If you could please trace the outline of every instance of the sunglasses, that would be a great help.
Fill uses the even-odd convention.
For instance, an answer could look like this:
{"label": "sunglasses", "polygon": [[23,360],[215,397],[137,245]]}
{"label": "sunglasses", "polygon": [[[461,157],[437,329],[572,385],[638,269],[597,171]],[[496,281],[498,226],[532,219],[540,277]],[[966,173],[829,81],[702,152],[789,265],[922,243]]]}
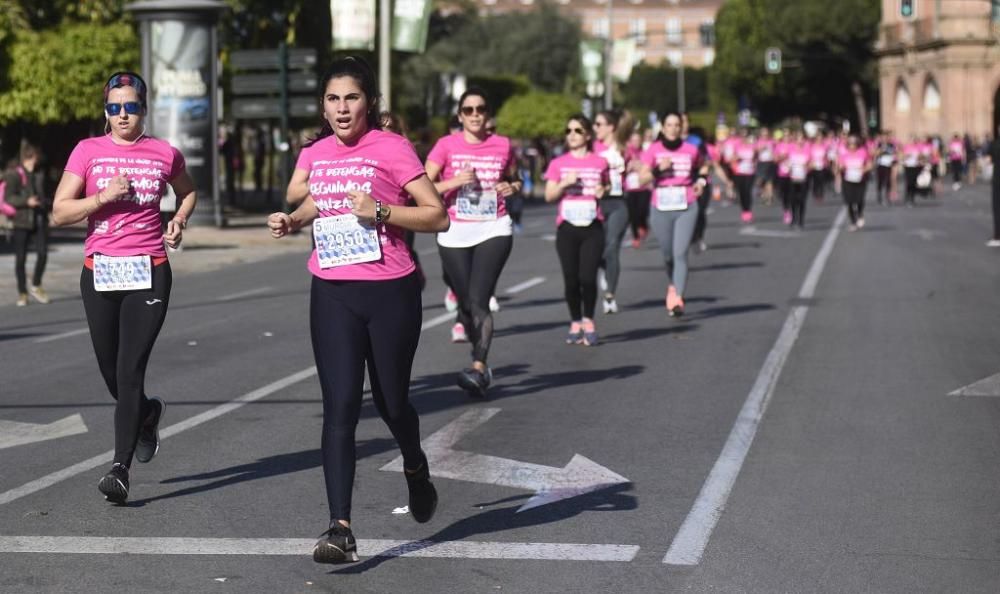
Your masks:
{"label": "sunglasses", "polygon": [[108,116],[116,116],[120,114],[122,108],[124,108],[125,112],[130,115],[137,115],[141,113],[142,109],[142,104],[137,101],[128,101],[130,102],[118,103],[106,103],[104,107]]}
{"label": "sunglasses", "polygon": [[488,108],[484,105],[479,105],[475,106],[466,106],[462,107],[460,111],[463,115],[470,116],[474,113],[481,115],[484,115],[488,113]]}
{"label": "sunglasses", "polygon": [[572,134],[585,135],[586,131],[582,128],[578,127],[568,127],[564,130],[566,135]]}

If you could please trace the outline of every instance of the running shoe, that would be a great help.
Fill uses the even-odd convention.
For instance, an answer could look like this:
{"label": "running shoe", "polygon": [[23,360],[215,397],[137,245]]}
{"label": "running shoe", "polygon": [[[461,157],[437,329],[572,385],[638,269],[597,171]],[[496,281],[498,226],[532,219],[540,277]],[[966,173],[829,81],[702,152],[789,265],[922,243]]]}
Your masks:
{"label": "running shoe", "polygon": [[414,473],[404,470],[404,474],[406,478],[409,494],[409,510],[415,521],[422,523],[428,522],[434,515],[438,501],[438,496],[435,488],[430,479],[428,462],[424,454],[422,464]]}
{"label": "running shoe", "polygon": [[992,239],[986,242],[986,246],[991,247],[1000,247],[1000,239]]}
{"label": "running shoe", "polygon": [[138,462],[147,463],[157,454],[159,446],[158,428],[163,416],[165,409],[165,403],[161,398],[155,397],[151,397],[149,402],[152,409],[141,428],[136,445],[135,457]]}
{"label": "running shoe", "polygon": [[743,224],[748,224],[753,222],[753,213],[750,211],[742,211],[740,217]]}
{"label": "running shoe", "polygon": [[16,302],[16,307],[23,307],[28,305],[28,293],[20,293]]}
{"label": "running shoe", "polygon": [[444,298],[444,306],[448,312],[453,312],[457,311],[458,307],[458,302],[457,295],[449,288]]}
{"label": "running shoe", "polygon": [[318,563],[335,564],[359,561],[356,549],[356,540],[350,528],[334,521],[328,530],[324,532],[314,546],[313,553],[313,560]]}
{"label": "running shoe", "polygon": [[462,370],[457,377],[457,384],[470,395],[482,398],[486,397],[487,391],[492,382],[492,371],[487,367],[485,373],[475,368],[467,368]]}
{"label": "running shoe", "polygon": [[129,486],[129,473],[128,469],[124,464],[118,463],[114,463],[111,469],[107,474],[103,476],[98,485],[100,492],[105,495],[107,501],[117,504],[123,504],[127,501]]}
{"label": "running shoe", "polygon": [[850,224],[848,227],[848,232],[856,232],[858,229],[857,225],[855,224]]}
{"label": "running shoe", "polygon": [[783,223],[786,225],[791,225],[793,220],[791,211],[787,210],[786,209],[783,213]]}
{"label": "running shoe", "polygon": [[451,341],[454,343],[463,343],[468,342],[468,338],[465,327],[462,323],[457,323],[452,327],[451,334]]}
{"label": "running shoe", "polygon": [[609,298],[605,297],[603,301],[603,310],[604,314],[615,314],[619,312],[619,308],[617,303],[614,297]]}
{"label": "running shoe", "polygon": [[668,289],[666,297],[666,309],[668,310],[668,314],[672,317],[678,317],[684,314],[684,304],[683,300],[677,292],[672,284]]}
{"label": "running shoe", "polygon": [[583,339],[582,344],[585,346],[595,346],[599,343],[594,321],[589,319],[584,319],[582,324],[583,334]]}
{"label": "running shoe", "polygon": [[581,344],[583,343],[584,335],[580,322],[572,322],[566,339],[566,344],[570,345]]}
{"label": "running shoe", "polygon": [[50,298],[41,286],[29,286],[29,295],[41,304],[50,304]]}
{"label": "running shoe", "polygon": [[859,229],[864,228],[865,225],[865,221],[863,217],[860,217],[857,222],[857,226]]}
{"label": "running shoe", "polygon": [[489,302],[489,310],[494,313],[498,312],[502,309],[496,297],[492,295]]}

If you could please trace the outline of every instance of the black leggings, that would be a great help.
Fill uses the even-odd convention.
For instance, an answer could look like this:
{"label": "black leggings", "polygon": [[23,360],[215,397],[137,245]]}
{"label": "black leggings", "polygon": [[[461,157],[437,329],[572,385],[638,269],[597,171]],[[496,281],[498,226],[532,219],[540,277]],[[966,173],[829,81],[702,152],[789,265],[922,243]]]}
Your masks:
{"label": "black leggings", "polygon": [[852,224],[856,224],[858,220],[864,216],[865,196],[866,191],[867,179],[863,179],[862,181],[857,183],[842,181],[842,190],[844,202],[847,207],[850,220]]}
{"label": "black leggings", "polygon": [[145,372],[152,349],[166,316],[172,284],[172,272],[168,262],[153,267],[152,289],[128,291],[95,291],[93,271],[84,266],[80,279],[81,294],[100,371],[111,395],[116,401],[114,420],[115,432],[115,449],[114,462],[130,466],[142,422],[149,413],[149,401],[144,391]]}
{"label": "black leggings", "polygon": [[356,461],[355,433],[361,412],[365,367],[367,362],[374,404],[399,445],[406,469],[418,469],[424,461],[420,446],[419,418],[408,397],[411,368],[421,331],[422,305],[418,276],[415,272],[402,278],[385,281],[326,281],[313,276],[310,303],[310,323],[313,348],[323,399],[322,457],[331,520],[350,520],[352,494]]}
{"label": "black leggings", "polygon": [[891,188],[893,166],[885,166],[879,165],[876,170],[876,193],[878,203],[882,204],[884,196],[886,198],[891,190]]}
{"label": "black leggings", "polygon": [[572,321],[594,317],[597,297],[597,272],[601,262],[605,239],[602,222],[595,221],[587,227],[577,227],[564,221],[557,230],[556,247],[563,274],[565,290],[565,297]]}
{"label": "black leggings", "polygon": [[629,223],[634,239],[640,239],[640,229],[644,230],[648,229],[648,221],[650,205],[650,190],[626,191],[626,201],[629,217]]}
{"label": "black leggings", "polygon": [[741,208],[742,211],[747,212],[752,211],[753,201],[754,175],[735,175],[734,182],[738,195]]}
{"label": "black leggings", "polygon": [[790,187],[791,181],[789,177],[782,177],[780,176],[776,178],[775,188],[779,195],[783,210],[787,211],[791,211],[790,194]]}
{"label": "black leggings", "polygon": [[905,187],[904,202],[911,204],[915,202],[917,191],[917,179],[922,169],[920,166],[913,167],[908,166],[904,168]]}
{"label": "black leggings", "polygon": [[803,181],[791,181],[788,186],[789,204],[792,215],[792,224],[800,227],[804,227],[804,216],[806,208],[807,196],[807,183],[804,179]]}
{"label": "black leggings", "polygon": [[465,327],[472,345],[472,357],[474,361],[486,362],[494,331],[494,322],[489,307],[490,298],[494,295],[498,279],[511,252],[513,243],[511,235],[491,238],[477,245],[466,248],[453,248],[438,246],[443,268],[458,299],[458,320]]}
{"label": "black leggings", "polygon": [[711,184],[706,184],[702,192],[699,196],[697,200],[699,208],[693,236],[692,235],[691,245],[703,241],[705,237],[705,232],[707,228],[707,212],[712,196],[713,189]]}
{"label": "black leggings", "polygon": [[13,232],[13,240],[15,251],[15,273],[17,282],[18,292],[22,294],[27,292],[26,271],[26,263],[29,240],[34,239],[36,258],[32,282],[32,286],[41,286],[47,261],[48,226],[44,221],[40,221],[36,218],[34,230],[15,228]]}
{"label": "black leggings", "polygon": [[956,159],[954,160],[950,160],[949,165],[953,178],[953,183],[960,183],[962,174],[964,170],[964,162],[960,159]]}
{"label": "black leggings", "polygon": [[822,200],[824,197],[826,181],[827,171],[825,170],[811,169],[807,176],[807,182],[810,187],[813,198],[817,200]]}

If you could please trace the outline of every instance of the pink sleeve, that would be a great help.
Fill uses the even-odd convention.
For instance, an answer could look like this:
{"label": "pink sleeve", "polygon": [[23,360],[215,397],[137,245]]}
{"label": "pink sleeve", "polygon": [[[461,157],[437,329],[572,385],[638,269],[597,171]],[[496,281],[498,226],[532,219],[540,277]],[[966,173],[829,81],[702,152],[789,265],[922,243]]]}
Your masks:
{"label": "pink sleeve", "polygon": [[87,150],[84,148],[83,143],[78,143],[72,152],[65,166],[64,170],[76,175],[82,179],[85,179],[88,159]]}
{"label": "pink sleeve", "polygon": [[312,145],[308,147],[304,147],[300,152],[295,167],[297,169],[301,169],[307,171],[311,170],[311,159]]}
{"label": "pink sleeve", "polygon": [[435,144],[427,156],[426,160],[434,163],[444,168],[448,158],[448,150],[445,146],[448,135],[439,139]]}
{"label": "pink sleeve", "polygon": [[410,142],[404,138],[398,137],[398,146],[394,152],[394,157],[391,164],[391,175],[398,186],[402,188],[407,184],[425,174],[425,170],[423,165],[419,159],[414,148]]}
{"label": "pink sleeve", "polygon": [[544,178],[549,181],[554,181],[558,182],[561,178],[561,167],[558,163],[558,159],[553,159],[549,164],[547,168],[545,173]]}
{"label": "pink sleeve", "polygon": [[641,153],[639,157],[641,162],[645,165],[650,167],[654,167],[656,163],[654,152],[652,146]]}
{"label": "pink sleeve", "polygon": [[174,179],[180,174],[184,172],[186,168],[186,162],[182,153],[175,147],[171,146],[172,158],[170,172],[168,176],[168,181],[172,181]]}

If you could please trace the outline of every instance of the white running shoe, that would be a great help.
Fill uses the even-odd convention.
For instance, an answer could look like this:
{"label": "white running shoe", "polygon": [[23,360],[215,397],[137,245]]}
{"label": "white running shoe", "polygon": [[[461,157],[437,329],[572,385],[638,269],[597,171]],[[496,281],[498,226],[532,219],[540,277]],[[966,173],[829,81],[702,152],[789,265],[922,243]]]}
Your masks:
{"label": "white running shoe", "polygon": [[492,296],[489,302],[489,310],[495,313],[500,311],[501,307],[496,297]]}
{"label": "white running shoe", "polygon": [[617,302],[614,298],[604,298],[603,303],[603,314],[616,314],[619,310]]}
{"label": "white running shoe", "polygon": [[457,311],[458,307],[458,302],[457,295],[449,288],[444,298],[444,305],[447,312],[453,312]]}
{"label": "white running shoe", "polygon": [[451,341],[454,343],[463,343],[468,342],[468,337],[464,325],[460,323],[456,323],[452,328],[451,333]]}
{"label": "white running shoe", "polygon": [[1000,247],[1000,239],[992,239],[986,242],[986,246],[991,247]]}

